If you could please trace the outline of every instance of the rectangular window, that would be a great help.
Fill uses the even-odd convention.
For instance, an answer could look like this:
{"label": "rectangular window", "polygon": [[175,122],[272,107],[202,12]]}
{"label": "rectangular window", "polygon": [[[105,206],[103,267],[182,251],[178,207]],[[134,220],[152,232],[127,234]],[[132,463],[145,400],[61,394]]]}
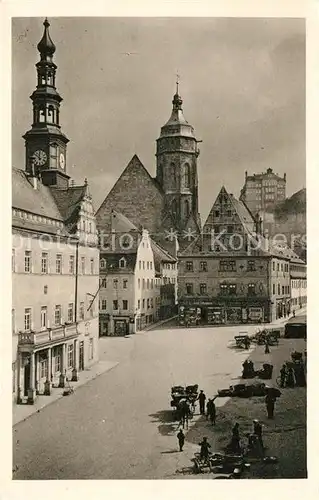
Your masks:
{"label": "rectangular window", "polygon": [[150,270],[154,269],[153,268],[151,260],[150,263]]}
{"label": "rectangular window", "polygon": [[141,281],[139,277],[138,279],[138,289],[140,289],[141,285]]}
{"label": "rectangular window", "polygon": [[118,300],[113,300],[113,310],[118,310]]}
{"label": "rectangular window", "polygon": [[138,300],[138,307],[137,305],[138,310],[140,310],[140,306],[141,302],[139,298]]}
{"label": "rectangular window", "polygon": [[186,283],[186,294],[193,294],[193,284],[191,283]]}
{"label": "rectangular window", "polygon": [[42,379],[47,377],[48,367],[48,361],[46,357],[42,357],[41,359],[40,357],[40,378]]}
{"label": "rectangular window", "polygon": [[231,225],[227,226],[227,232],[228,234],[232,234],[233,232],[233,226],[229,226]]}
{"label": "rectangular window", "polygon": [[48,272],[48,253],[44,252],[42,252],[41,261],[41,273],[43,274],[47,274]]}
{"label": "rectangular window", "polygon": [[62,272],[62,256],[61,254],[57,254],[56,257],[56,272],[57,274],[61,274]]}
{"label": "rectangular window", "polygon": [[286,287],[282,286],[282,295],[286,294],[285,293],[285,288]]}
{"label": "rectangular window", "polygon": [[191,272],[193,272],[193,262],[191,261],[187,261],[186,264],[186,271]]}
{"label": "rectangular window", "polygon": [[128,301],[127,300],[123,300],[123,310],[127,310],[128,308]]}
{"label": "rectangular window", "polygon": [[153,308],[153,304],[154,304],[153,302],[153,298],[150,299],[151,303],[151,308]]}
{"label": "rectangular window", "polygon": [[200,294],[203,295],[207,293],[207,287],[206,283],[200,283],[199,290],[200,288]]}
{"label": "rectangular window", "polygon": [[143,270],[145,270],[145,261],[143,261]]}
{"label": "rectangular window", "polygon": [[141,260],[139,260],[139,270],[141,270]]}
{"label": "rectangular window", "polygon": [[220,284],[220,294],[223,295],[227,295],[228,293],[228,285],[226,284]]}
{"label": "rectangular window", "polygon": [[74,255],[70,255],[69,258],[69,274],[74,274],[75,270],[75,259]]}
{"label": "rectangular window", "polygon": [[248,260],[247,267],[247,271],[256,271],[256,264],[254,260]]}
{"label": "rectangular window", "polygon": [[107,286],[107,281],[104,277],[101,282],[101,288],[105,288],[106,290]]}
{"label": "rectangular window", "polygon": [[145,309],[145,299],[143,299],[142,304],[143,309]]}
{"label": "rectangular window", "polygon": [[102,299],[101,302],[101,310],[107,310],[107,301],[106,299]]}
{"label": "rectangular window", "polygon": [[118,288],[118,281],[119,280],[115,279],[113,281],[113,288],[116,289]]}
{"label": "rectangular window", "polygon": [[95,339],[91,338],[89,340],[89,360],[93,360],[94,354],[94,340]]}
{"label": "rectangular window", "polygon": [[288,284],[287,289],[287,294],[291,293],[290,292],[290,288]]}
{"label": "rectangular window", "polygon": [[15,249],[12,249],[12,272],[15,272]]}
{"label": "rectangular window", "polygon": [[229,272],[236,271],[236,261],[232,260],[221,260],[219,264],[219,271],[225,272]]}
{"label": "rectangular window", "polygon": [[147,270],[149,270],[149,261],[147,261]]}
{"label": "rectangular window", "polygon": [[73,344],[69,344],[67,350],[67,359],[68,369],[69,369],[73,368],[74,358],[74,348]]}
{"label": "rectangular window", "polygon": [[85,258],[83,255],[81,258],[81,274],[84,275],[85,273]]}
{"label": "rectangular window", "polygon": [[27,273],[31,273],[32,261],[31,263],[32,256],[31,251],[25,251],[24,268],[25,272]]}
{"label": "rectangular window", "polygon": [[236,295],[237,288],[236,284],[230,284],[229,287],[229,295]]}
{"label": "rectangular window", "polygon": [[94,273],[94,259],[92,259],[94,258],[90,259],[90,270],[92,276]]}
{"label": "rectangular window", "polygon": [[255,284],[248,284],[248,295],[255,295],[256,293],[256,291]]}
{"label": "rectangular window", "polygon": [[274,283],[273,285],[273,295],[275,295],[276,294],[275,285]]}
{"label": "rectangular window", "polygon": [[279,283],[277,289],[278,287],[278,295],[280,295],[280,285]]}
{"label": "rectangular window", "polygon": [[41,328],[43,329],[47,327],[47,308],[46,306],[42,306],[41,309]]}
{"label": "rectangular window", "polygon": [[73,303],[69,303],[68,306],[68,321],[69,323],[73,323],[74,319],[74,305]]}
{"label": "rectangular window", "polygon": [[61,325],[62,318],[61,315],[61,305],[57,305],[55,306],[55,310],[54,317],[55,325]]}
{"label": "rectangular window", "polygon": [[31,308],[26,308],[24,314],[24,327],[25,331],[27,331],[31,330],[32,322],[31,312]]}
{"label": "rectangular window", "polygon": [[127,289],[128,280],[123,280],[123,289]]}
{"label": "rectangular window", "polygon": [[279,272],[279,263],[277,263],[277,272]]}
{"label": "rectangular window", "polygon": [[273,271],[275,271],[275,262],[273,260]]}
{"label": "rectangular window", "polygon": [[200,271],[207,271],[207,262],[205,261],[201,261],[200,264]]}
{"label": "rectangular window", "polygon": [[150,306],[150,302],[148,298],[147,300],[147,308],[148,310]]}
{"label": "rectangular window", "polygon": [[217,219],[220,215],[220,212],[217,210],[215,212],[214,210],[214,215]]}
{"label": "rectangular window", "polygon": [[80,302],[79,314],[80,320],[84,320],[85,315],[84,306],[84,302]]}
{"label": "rectangular window", "polygon": [[60,372],[61,370],[61,357],[60,352],[56,349],[54,352],[54,369],[55,373]]}

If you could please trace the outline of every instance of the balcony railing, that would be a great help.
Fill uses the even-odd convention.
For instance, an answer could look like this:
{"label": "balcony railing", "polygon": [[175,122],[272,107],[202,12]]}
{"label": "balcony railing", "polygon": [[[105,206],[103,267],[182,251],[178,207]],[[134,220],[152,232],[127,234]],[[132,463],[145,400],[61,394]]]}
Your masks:
{"label": "balcony railing", "polygon": [[34,346],[44,344],[58,340],[68,338],[74,336],[77,332],[75,323],[71,325],[65,325],[53,329],[49,329],[39,332],[32,332],[34,331],[26,332],[20,332],[18,337],[18,341],[19,345],[28,345],[30,344]]}

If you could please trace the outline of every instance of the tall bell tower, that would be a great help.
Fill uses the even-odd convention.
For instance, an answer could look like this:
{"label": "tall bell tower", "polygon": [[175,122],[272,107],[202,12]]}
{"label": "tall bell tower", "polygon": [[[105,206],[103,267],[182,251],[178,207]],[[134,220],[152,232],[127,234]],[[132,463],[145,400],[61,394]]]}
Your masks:
{"label": "tall bell tower", "polygon": [[49,22],[45,18],[43,36],[37,47],[40,54],[40,61],[36,64],[37,74],[37,85],[36,89],[30,97],[33,104],[33,119],[32,128],[26,132],[24,136],[26,151],[26,171],[31,174],[41,177],[43,184],[50,186],[64,189],[68,187],[69,177],[66,172],[67,165],[66,158],[66,146],[69,140],[61,131],[60,122],[60,105],[62,98],[57,91],[55,85],[57,67],[53,61],[53,55],[55,52],[56,48],[49,34]]}
{"label": "tall bell tower", "polygon": [[197,160],[199,153],[193,127],[187,122],[183,114],[182,106],[183,102],[179,94],[178,81],[176,83],[176,92],[172,100],[173,107],[170,119],[161,129],[160,137],[157,140],[157,148],[156,152],[157,164],[156,178],[164,192],[166,206],[170,213],[174,222],[175,229],[181,231],[187,228],[196,229],[196,226],[200,226],[198,208],[198,189]]}

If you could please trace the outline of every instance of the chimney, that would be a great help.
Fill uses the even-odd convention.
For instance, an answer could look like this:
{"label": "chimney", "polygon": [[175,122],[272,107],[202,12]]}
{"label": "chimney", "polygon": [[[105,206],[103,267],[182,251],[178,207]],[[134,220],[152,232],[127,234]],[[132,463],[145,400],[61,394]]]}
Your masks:
{"label": "chimney", "polygon": [[245,170],[245,180],[247,180],[248,174],[247,170],[246,172]]}
{"label": "chimney", "polygon": [[286,181],[286,173],[284,173],[284,181]]}

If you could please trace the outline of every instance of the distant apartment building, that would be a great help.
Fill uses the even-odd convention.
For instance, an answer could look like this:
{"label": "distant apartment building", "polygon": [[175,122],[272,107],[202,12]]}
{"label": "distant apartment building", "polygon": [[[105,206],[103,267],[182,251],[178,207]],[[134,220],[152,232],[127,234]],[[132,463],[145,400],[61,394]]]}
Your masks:
{"label": "distant apartment building", "polygon": [[174,314],[175,310],[175,291],[177,283],[177,261],[151,239],[147,230],[139,230],[123,215],[113,210],[111,214],[111,234],[101,236],[99,308],[99,320],[100,336],[124,335],[134,333],[158,321]]}
{"label": "distant apartment building", "polygon": [[241,191],[240,200],[244,202],[253,215],[261,211],[270,211],[280,202],[284,201],[286,197],[286,174],[282,177],[274,173],[272,169],[268,168],[266,172],[258,174],[248,175],[247,170],[245,173],[245,183]]}

